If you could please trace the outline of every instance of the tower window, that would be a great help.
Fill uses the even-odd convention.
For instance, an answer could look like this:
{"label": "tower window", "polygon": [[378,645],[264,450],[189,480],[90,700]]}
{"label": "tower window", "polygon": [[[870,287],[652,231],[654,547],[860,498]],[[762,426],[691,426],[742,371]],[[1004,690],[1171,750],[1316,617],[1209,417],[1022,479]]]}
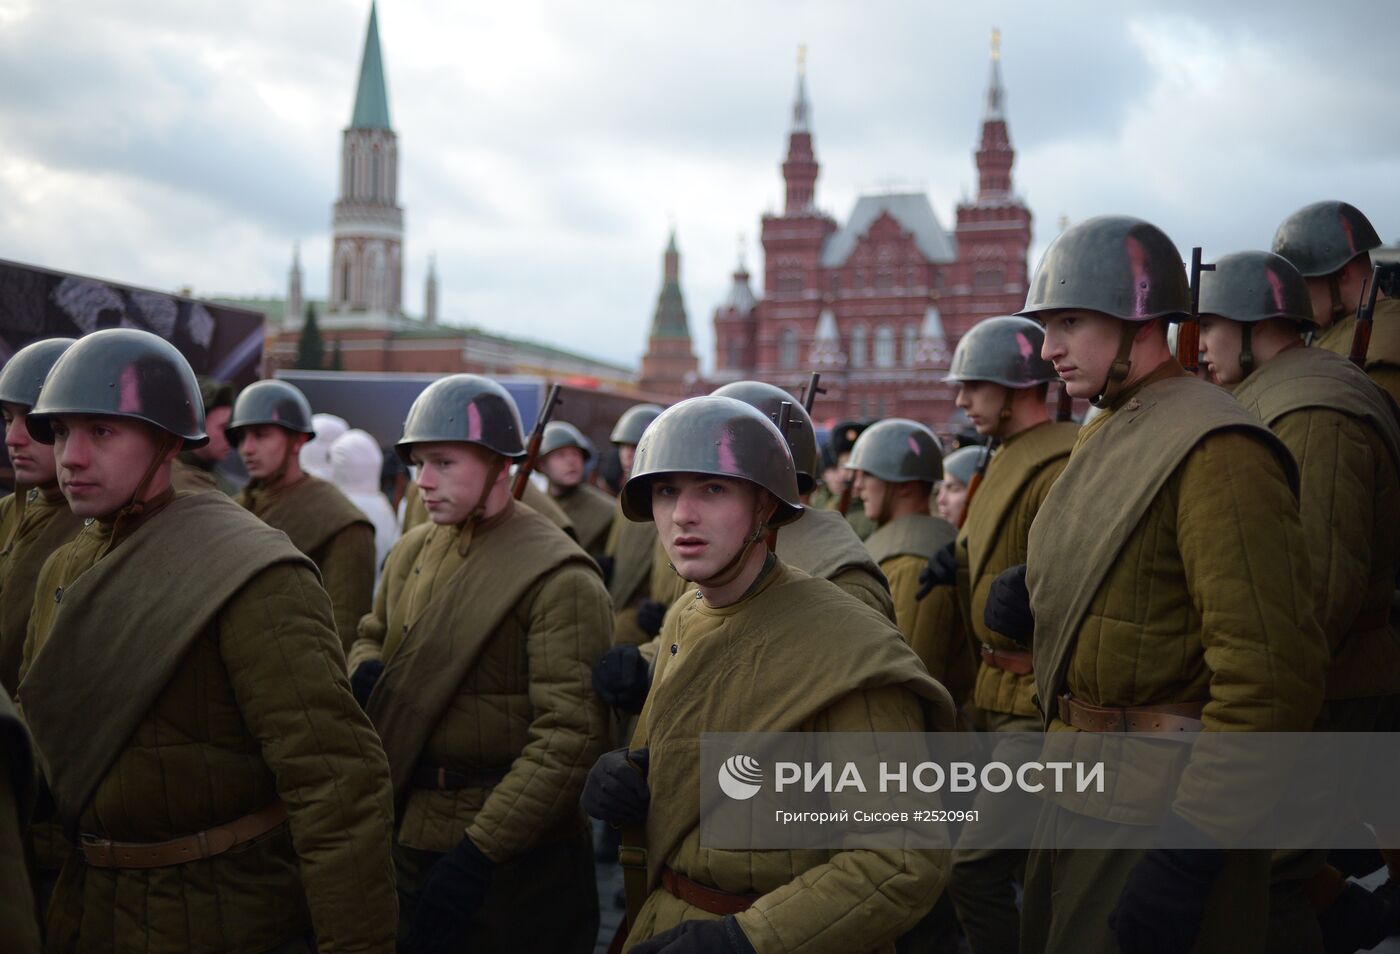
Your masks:
{"label": "tower window", "polygon": [[853,368],[864,368],[866,363],[866,329],[862,326],[857,326],[851,331],[849,364]]}
{"label": "tower window", "polygon": [[785,328],[781,334],[780,343],[779,362],[781,367],[785,369],[796,368],[798,358],[797,331],[792,328]]}
{"label": "tower window", "polygon": [[889,368],[894,366],[896,358],[895,351],[895,340],[892,328],[887,325],[882,325],[876,330],[874,352],[874,364],[880,368]]}
{"label": "tower window", "polygon": [[919,330],[915,324],[909,324],[903,328],[903,349],[902,362],[905,367],[913,367],[915,363]]}

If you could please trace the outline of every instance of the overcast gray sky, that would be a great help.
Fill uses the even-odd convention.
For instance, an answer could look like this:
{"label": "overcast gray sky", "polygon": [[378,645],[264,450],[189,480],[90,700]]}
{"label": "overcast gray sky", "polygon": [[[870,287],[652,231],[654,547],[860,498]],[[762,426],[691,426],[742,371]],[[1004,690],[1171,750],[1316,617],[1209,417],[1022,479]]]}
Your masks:
{"label": "overcast gray sky", "polygon": [[[1267,244],[1284,214],[1317,198],[1348,198],[1368,213],[1387,242],[1400,237],[1400,127],[1390,120],[1400,80],[1393,66],[1393,8],[1388,2],[942,2],[717,0],[448,4],[426,0],[382,0],[379,18],[393,123],[400,138],[400,196],[407,213],[405,305],[419,314],[428,254],[437,253],[445,320],[536,338],[628,363],[640,356],[660,280],[660,257],[672,216],[678,228],[686,302],[702,362],[711,364],[711,312],[730,281],[740,232],[748,237],[748,264],[757,275],[759,215],[778,204],[798,45],[806,43],[821,205],[843,220],[859,194],[892,185],[925,189],[946,228],[960,195],[975,185],[973,158],[987,77],[989,30],[1000,26],[1016,187],[1035,213],[1034,259],[1066,216],[1130,212],[1162,225],[1183,249],[1203,244],[1207,257]],[[369,0],[185,0],[0,0],[0,256],[165,289],[191,284],[198,294],[283,294],[293,241],[301,241],[308,295],[324,297],[340,141],[351,110]]]}

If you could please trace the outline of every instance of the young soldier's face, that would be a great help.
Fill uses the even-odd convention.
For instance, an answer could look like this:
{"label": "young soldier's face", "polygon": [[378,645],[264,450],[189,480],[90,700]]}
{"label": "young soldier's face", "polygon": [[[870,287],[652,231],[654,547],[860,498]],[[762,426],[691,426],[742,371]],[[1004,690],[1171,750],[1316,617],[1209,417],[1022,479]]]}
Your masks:
{"label": "young soldier's face", "polygon": [[[477,445],[455,442],[439,442],[414,445],[410,458],[418,470],[417,480],[424,504],[433,523],[443,525],[455,525],[465,520],[482,499],[484,487],[497,456]],[[497,476],[498,480],[506,479],[507,469],[503,467]]]}
{"label": "young soldier's face", "polygon": [[576,447],[564,447],[552,452],[540,460],[539,465],[546,477],[555,485],[565,488],[577,487],[583,480],[585,469],[585,459],[582,450]]}
{"label": "young soldier's face", "polygon": [[1214,380],[1221,385],[1230,386],[1240,383],[1244,376],[1239,360],[1242,343],[1241,324],[1230,320],[1203,314],[1200,318],[1200,341],[1204,363]]}
{"label": "young soldier's face", "polygon": [[0,401],[0,411],[5,427],[5,445],[18,482],[30,487],[45,486],[54,483],[57,477],[54,448],[33,440],[28,431],[27,422],[28,406]]}
{"label": "young soldier's face", "polygon": [[1122,322],[1105,314],[1089,311],[1067,311],[1047,312],[1043,317],[1045,338],[1041,353],[1042,358],[1051,362],[1071,395],[1077,398],[1094,398],[1104,387],[1111,367],[1119,349]]}
{"label": "young soldier's face", "polygon": [[[52,428],[55,437],[54,454],[57,463],[59,485],[73,513],[81,517],[105,517],[129,504],[160,450],[159,440],[154,429],[142,422],[127,418],[83,415],[65,415],[53,419]],[[179,446],[178,442],[167,453],[167,461]]]}
{"label": "young soldier's face", "polygon": [[964,411],[976,430],[984,435],[995,433],[1001,421],[1001,414],[1007,398],[1007,388],[994,383],[982,381],[968,381],[961,384],[956,399],[956,406]]}
{"label": "young soldier's face", "polygon": [[755,527],[760,490],[746,480],[683,473],[661,475],[652,481],[652,514],[661,540],[670,561],[680,576],[687,580],[710,580],[736,556]]}
{"label": "young soldier's face", "polygon": [[306,435],[292,432],[276,424],[254,424],[238,429],[237,438],[238,453],[251,479],[260,480],[270,478],[281,470],[307,439]]}
{"label": "young soldier's face", "polygon": [[624,480],[630,476],[636,450],[635,445],[625,444],[618,444],[617,448],[622,475]]}
{"label": "young soldier's face", "polygon": [[867,517],[878,522],[883,520],[886,516],[882,511],[887,504],[889,496],[886,491],[889,485],[884,481],[861,470],[855,470],[853,490],[862,503],[864,512]]}
{"label": "young soldier's face", "polygon": [[936,504],[940,517],[956,526],[961,520],[967,497],[967,486],[953,478],[945,476],[938,489]]}

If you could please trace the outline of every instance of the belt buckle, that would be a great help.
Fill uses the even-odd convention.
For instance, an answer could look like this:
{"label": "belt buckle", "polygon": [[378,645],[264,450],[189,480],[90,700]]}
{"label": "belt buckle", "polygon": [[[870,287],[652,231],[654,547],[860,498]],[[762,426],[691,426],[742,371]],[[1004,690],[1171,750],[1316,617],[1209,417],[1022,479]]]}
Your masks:
{"label": "belt buckle", "polygon": [[623,845],[618,848],[618,862],[621,867],[636,868],[645,868],[647,864],[647,850],[640,847]]}

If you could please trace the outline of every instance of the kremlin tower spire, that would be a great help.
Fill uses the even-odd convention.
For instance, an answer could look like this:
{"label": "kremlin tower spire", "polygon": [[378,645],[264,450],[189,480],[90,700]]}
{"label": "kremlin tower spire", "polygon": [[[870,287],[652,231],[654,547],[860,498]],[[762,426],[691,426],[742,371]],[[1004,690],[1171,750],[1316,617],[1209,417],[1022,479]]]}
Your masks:
{"label": "kremlin tower spire", "polygon": [[1015,154],[1010,142],[1004,111],[1005,99],[1000,70],[1000,31],[994,28],[992,32],[990,76],[986,99],[986,110],[983,121],[981,139],[976,158],[979,180],[977,200],[982,201],[1004,201],[1011,196],[1011,171]]}
{"label": "kremlin tower spire", "polygon": [[810,111],[805,82],[805,69],[806,47],[799,47],[797,86],[793,109],[793,123],[790,131],[788,154],[781,168],[786,186],[785,214],[790,216],[808,213],[814,208],[815,186],[819,168],[813,151],[810,121]]}

